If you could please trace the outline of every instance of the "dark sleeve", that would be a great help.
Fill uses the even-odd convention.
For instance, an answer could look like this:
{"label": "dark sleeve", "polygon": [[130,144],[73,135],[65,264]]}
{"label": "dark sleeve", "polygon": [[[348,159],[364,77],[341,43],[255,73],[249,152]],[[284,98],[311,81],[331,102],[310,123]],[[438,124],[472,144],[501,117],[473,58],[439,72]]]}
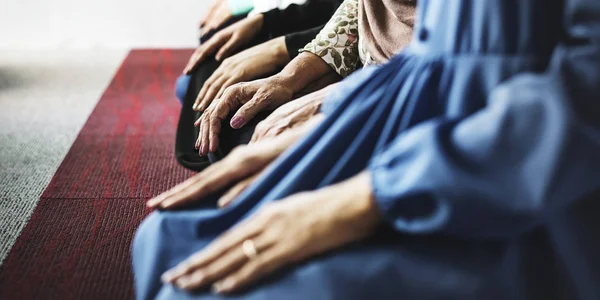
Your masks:
{"label": "dark sleeve", "polygon": [[318,34],[325,25],[324,24],[319,26],[306,30],[285,35],[285,41],[288,53],[290,60],[295,58],[299,54],[299,50],[303,48],[308,43]]}
{"label": "dark sleeve", "polygon": [[309,0],[304,4],[300,5],[292,4],[283,10],[276,9],[263,13],[264,20],[262,33],[269,38],[273,38],[287,34],[311,29],[311,28],[325,24],[331,17],[342,1],[340,0]]}

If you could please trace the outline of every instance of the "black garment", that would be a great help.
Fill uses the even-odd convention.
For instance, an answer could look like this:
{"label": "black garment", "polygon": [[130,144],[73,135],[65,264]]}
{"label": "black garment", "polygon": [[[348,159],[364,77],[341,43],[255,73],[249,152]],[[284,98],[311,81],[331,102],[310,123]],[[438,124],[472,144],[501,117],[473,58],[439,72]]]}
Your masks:
{"label": "black garment", "polygon": [[290,59],[294,59],[299,53],[299,50],[304,48],[321,30],[325,25],[321,25],[316,27],[303,31],[292,33],[285,36],[286,47],[289,55]]}
{"label": "black garment", "polygon": [[[189,86],[184,99],[177,130],[175,150],[177,161],[185,167],[192,170],[201,171],[209,165],[219,160],[226,155],[234,148],[239,145],[248,143],[254,131],[255,126],[262,120],[268,116],[269,112],[260,113],[250,121],[243,128],[236,130],[231,128],[229,124],[231,116],[223,121],[219,138],[220,143],[218,151],[210,154],[206,157],[200,157],[194,146],[198,136],[198,129],[192,125],[201,115],[191,109],[204,83],[220,65],[212,56],[203,62],[193,71]],[[343,0],[308,0],[305,4],[301,5],[292,4],[283,10],[275,9],[263,14],[264,18],[263,28],[257,37],[241,51],[270,39],[286,34],[285,38],[286,46],[291,60],[298,55],[298,51],[314,38],[327,22]],[[201,42],[205,41],[220,30],[242,19],[238,17],[229,21],[217,29],[203,36]]]}
{"label": "black garment", "polygon": [[[213,55],[204,61],[192,72],[189,86],[184,98],[179,120],[176,134],[175,151],[177,161],[185,167],[195,171],[201,171],[209,165],[219,160],[223,157],[238,145],[245,144],[249,142],[254,131],[256,124],[265,118],[269,113],[259,114],[242,128],[237,130],[231,128],[229,124],[230,119],[233,115],[226,118],[223,122],[219,139],[220,143],[218,151],[203,157],[199,156],[198,150],[194,147],[199,133],[198,128],[194,126],[194,122],[201,116],[201,113],[194,111],[192,107],[204,83],[213,73],[219,67],[220,62],[216,61]],[[260,37],[252,41],[248,46],[248,48],[264,42],[264,37]]]}
{"label": "black garment", "polygon": [[248,15],[246,14],[237,16],[231,18],[223,24],[215,29],[203,34],[199,39],[200,44],[204,43],[205,42],[209,39],[216,33],[222,29],[227,27],[243,19]]}
{"label": "black garment", "polygon": [[298,51],[301,49],[314,38],[329,20],[343,0],[309,0],[302,5],[292,4],[282,10],[276,9],[263,13],[264,18],[262,34],[271,39],[280,36],[285,35],[286,45],[290,59],[294,58],[298,55]]}

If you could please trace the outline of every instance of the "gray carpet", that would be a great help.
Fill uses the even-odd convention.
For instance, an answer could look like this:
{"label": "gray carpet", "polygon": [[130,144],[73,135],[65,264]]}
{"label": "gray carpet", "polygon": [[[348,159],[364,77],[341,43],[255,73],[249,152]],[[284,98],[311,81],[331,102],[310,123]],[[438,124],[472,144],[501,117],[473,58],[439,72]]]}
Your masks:
{"label": "gray carpet", "polygon": [[125,50],[87,50],[85,51],[32,51],[0,51],[0,264],[4,260],[34,209],[41,194],[64,157],[93,108],[127,53]]}

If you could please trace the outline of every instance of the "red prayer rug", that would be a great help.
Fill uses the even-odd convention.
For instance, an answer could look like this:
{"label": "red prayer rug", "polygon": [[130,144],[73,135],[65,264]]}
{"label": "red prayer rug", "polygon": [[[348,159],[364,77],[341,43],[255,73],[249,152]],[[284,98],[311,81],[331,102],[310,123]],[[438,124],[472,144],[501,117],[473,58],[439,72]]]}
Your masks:
{"label": "red prayer rug", "polygon": [[136,228],[149,211],[145,207],[145,201],[188,177],[192,174],[178,165],[174,157],[174,137],[180,106],[174,97],[174,83],[192,52],[188,50],[133,50],[127,57],[90,116],[41,198],[35,211],[0,269],[0,299],[129,299],[134,296],[130,260],[130,244]]}

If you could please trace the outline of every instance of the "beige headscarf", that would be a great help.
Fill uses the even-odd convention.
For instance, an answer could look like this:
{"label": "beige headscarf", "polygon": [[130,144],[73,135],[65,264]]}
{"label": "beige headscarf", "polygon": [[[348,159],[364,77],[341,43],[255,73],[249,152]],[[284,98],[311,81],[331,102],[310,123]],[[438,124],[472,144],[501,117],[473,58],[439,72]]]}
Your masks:
{"label": "beige headscarf", "polygon": [[412,36],[415,17],[416,4],[417,0],[359,0],[359,33],[360,39],[363,39],[363,44],[370,55],[377,63],[383,63],[407,45],[410,41]]}

